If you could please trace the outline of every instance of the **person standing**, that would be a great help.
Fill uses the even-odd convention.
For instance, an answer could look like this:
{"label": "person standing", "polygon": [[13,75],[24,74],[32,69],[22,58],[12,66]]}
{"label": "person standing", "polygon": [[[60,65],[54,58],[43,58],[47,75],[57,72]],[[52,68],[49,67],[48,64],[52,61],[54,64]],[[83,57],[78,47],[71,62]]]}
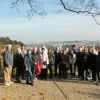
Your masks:
{"label": "person standing", "polygon": [[83,69],[83,73],[82,76],[83,74],[82,78],[86,80],[89,80],[87,79],[88,73],[88,71],[90,63],[88,62],[90,62],[89,59],[89,52],[88,47],[85,47],[83,57],[83,67],[84,65]]}
{"label": "person standing", "polygon": [[96,81],[96,60],[97,56],[94,51],[96,50],[92,48],[90,48],[89,51],[90,55],[89,53],[89,62],[90,72],[92,72],[91,79],[92,77],[92,81]]}
{"label": "person standing", "polygon": [[57,46],[56,51],[54,51],[54,69],[55,77],[57,77],[58,73],[57,74],[59,67],[60,69],[61,59],[61,54],[59,46],[58,48]]}
{"label": "person standing", "polygon": [[41,75],[41,79],[47,79],[47,67],[49,63],[48,54],[48,52],[46,48],[44,46],[42,49],[42,55],[41,56],[43,63]]}
{"label": "person standing", "polygon": [[14,56],[15,56],[14,63],[15,61],[15,66],[17,67],[16,72],[16,79],[18,83],[21,83],[22,76],[24,69],[23,64],[24,66],[24,61],[22,53],[20,47],[19,49],[18,47],[17,52]]}
{"label": "person standing", "polygon": [[83,74],[82,76],[83,72],[83,66],[84,68],[83,63],[83,53],[84,55],[82,47],[79,47],[79,52],[77,54],[76,60],[76,64],[78,68],[78,78],[82,79],[82,78]]}
{"label": "person standing", "polygon": [[23,57],[22,64],[23,69],[22,74],[22,79],[25,79],[26,69],[25,70],[24,58],[27,53],[26,47],[23,43],[22,45],[20,45],[22,57]]}
{"label": "person standing", "polygon": [[36,76],[38,73],[37,74],[36,69],[39,63],[40,56],[39,55],[38,48],[36,47],[34,47],[32,53],[33,66],[33,69],[34,81],[37,80]]}
{"label": "person standing", "polygon": [[97,63],[96,72],[96,82],[97,84],[100,80],[100,52],[99,50],[98,55],[96,59],[96,65]]}
{"label": "person standing", "polygon": [[24,60],[25,66],[27,73],[27,77],[26,84],[29,84],[33,86],[34,84],[34,76],[33,73],[34,73],[33,69],[34,71],[33,66],[33,62],[32,58],[31,51],[29,48],[26,55],[25,54],[25,59]]}
{"label": "person standing", "polygon": [[7,47],[5,51],[4,52],[4,84],[7,86],[9,86],[13,84],[13,82],[11,80],[12,71],[13,63],[13,54],[11,50],[12,49],[12,45],[8,44],[10,45],[7,45]]}
{"label": "person standing", "polygon": [[54,59],[54,54],[51,47],[50,49],[49,47],[48,52],[48,56],[49,62],[48,67],[50,74],[49,78],[50,76],[51,80],[53,76],[53,71]]}
{"label": "person standing", "polygon": [[65,78],[66,80],[67,76],[67,66],[69,62],[69,57],[68,53],[66,49],[64,49],[62,54],[61,57],[62,62],[61,60],[61,65],[59,69],[59,78]]}
{"label": "person standing", "polygon": [[0,55],[0,82],[2,78],[2,67],[3,63],[2,65],[3,61],[3,58],[1,52]]}
{"label": "person standing", "polygon": [[70,77],[71,79],[75,77],[75,69],[76,59],[76,55],[73,50],[71,50],[69,56],[70,68]]}

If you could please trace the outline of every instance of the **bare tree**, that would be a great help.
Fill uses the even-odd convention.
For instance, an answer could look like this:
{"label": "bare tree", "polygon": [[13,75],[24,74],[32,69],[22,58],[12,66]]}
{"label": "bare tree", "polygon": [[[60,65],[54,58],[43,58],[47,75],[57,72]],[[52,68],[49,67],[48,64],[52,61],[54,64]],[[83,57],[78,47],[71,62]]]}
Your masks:
{"label": "bare tree", "polygon": [[16,8],[17,9],[21,7],[19,6],[25,6],[23,7],[27,9],[27,11],[26,12],[28,17],[30,18],[31,17],[35,14],[41,15],[41,16],[45,14],[46,14],[43,9],[42,7],[42,3],[41,0],[13,0],[11,1],[12,7],[12,8]]}
{"label": "bare tree", "polygon": [[[87,15],[92,16],[95,21],[99,26],[100,24],[97,20],[96,18],[100,16],[100,10],[99,6],[97,2],[97,0],[58,0],[58,1],[60,4],[62,8],[63,6],[64,10],[74,13],[79,14],[83,14]],[[42,4],[41,2],[40,4],[41,0],[13,0],[12,3],[13,7],[19,6],[17,5],[21,3],[26,6],[27,3],[28,8],[29,6],[27,13],[28,16],[32,16],[33,14],[37,14],[41,15],[45,14],[45,13],[42,8]]]}
{"label": "bare tree", "polygon": [[78,14],[83,14],[87,15],[92,16],[95,21],[99,26],[100,24],[96,19],[96,17],[100,16],[100,9],[96,1],[98,0],[72,0],[70,1],[74,1],[70,3],[66,1],[69,1],[67,0],[60,0],[61,3],[63,8],[68,11],[71,12]]}

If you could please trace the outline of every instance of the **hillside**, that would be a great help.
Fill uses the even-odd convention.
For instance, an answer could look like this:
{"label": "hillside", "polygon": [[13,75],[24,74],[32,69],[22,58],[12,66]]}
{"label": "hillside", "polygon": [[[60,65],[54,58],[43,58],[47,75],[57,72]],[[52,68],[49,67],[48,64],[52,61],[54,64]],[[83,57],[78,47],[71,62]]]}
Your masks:
{"label": "hillside", "polygon": [[26,45],[25,44],[21,42],[16,40],[12,40],[8,37],[0,37],[0,53],[4,50],[5,46],[5,45],[10,44],[14,45],[13,46],[12,48],[15,53],[17,49],[15,49],[19,47],[17,46],[22,44]]}
{"label": "hillside", "polygon": [[16,40],[12,40],[8,37],[0,37],[0,45],[12,44],[15,45],[20,44],[24,44],[21,42]]}

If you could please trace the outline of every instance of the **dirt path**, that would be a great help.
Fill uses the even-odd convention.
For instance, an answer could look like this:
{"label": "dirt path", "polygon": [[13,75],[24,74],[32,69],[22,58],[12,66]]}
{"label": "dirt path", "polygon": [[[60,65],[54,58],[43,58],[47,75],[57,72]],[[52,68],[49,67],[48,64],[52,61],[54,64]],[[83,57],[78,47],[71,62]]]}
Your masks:
{"label": "dirt path", "polygon": [[24,84],[19,84],[15,83],[11,86],[9,87],[3,86],[1,83],[0,88],[0,100],[100,100],[100,86],[94,85],[93,83],[89,82],[74,80],[51,80],[53,81],[49,80],[43,81],[42,80],[38,80],[38,82],[37,80],[34,86],[27,85],[23,83]]}

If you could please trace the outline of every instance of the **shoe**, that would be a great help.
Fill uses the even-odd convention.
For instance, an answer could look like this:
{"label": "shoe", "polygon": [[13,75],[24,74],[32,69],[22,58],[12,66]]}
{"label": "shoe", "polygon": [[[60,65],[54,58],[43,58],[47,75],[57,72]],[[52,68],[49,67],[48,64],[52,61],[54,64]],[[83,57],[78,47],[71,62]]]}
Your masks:
{"label": "shoe", "polygon": [[30,84],[30,82],[28,81],[26,81],[26,84]]}
{"label": "shoe", "polygon": [[36,76],[33,81],[35,82],[37,80]]}
{"label": "shoe", "polygon": [[8,83],[3,84],[6,86],[10,86],[12,84]]}
{"label": "shoe", "polygon": [[18,80],[17,83],[21,83],[22,82]]}
{"label": "shoe", "polygon": [[96,84],[99,82],[97,81],[93,82]]}
{"label": "shoe", "polygon": [[12,85],[13,83],[11,80],[10,84]]}
{"label": "shoe", "polygon": [[35,78],[35,82],[37,80],[36,76]]}
{"label": "shoe", "polygon": [[34,86],[34,83],[30,83],[31,86]]}
{"label": "shoe", "polygon": [[94,79],[89,80],[92,82],[93,82],[97,81]]}

